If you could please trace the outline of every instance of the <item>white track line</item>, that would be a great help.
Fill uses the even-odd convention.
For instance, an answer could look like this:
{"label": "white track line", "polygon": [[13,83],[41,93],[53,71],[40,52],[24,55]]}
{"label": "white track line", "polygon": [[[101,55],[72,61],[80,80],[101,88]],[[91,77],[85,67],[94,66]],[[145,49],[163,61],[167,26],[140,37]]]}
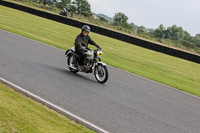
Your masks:
{"label": "white track line", "polygon": [[16,91],[20,92],[29,97],[43,104],[60,113],[66,116],[83,125],[99,133],[109,133],[109,132],[89,122],[78,116],[71,113],[72,112],[67,111],[60,107],[36,95],[18,86],[0,77],[0,81],[5,84],[15,89],[15,91]]}

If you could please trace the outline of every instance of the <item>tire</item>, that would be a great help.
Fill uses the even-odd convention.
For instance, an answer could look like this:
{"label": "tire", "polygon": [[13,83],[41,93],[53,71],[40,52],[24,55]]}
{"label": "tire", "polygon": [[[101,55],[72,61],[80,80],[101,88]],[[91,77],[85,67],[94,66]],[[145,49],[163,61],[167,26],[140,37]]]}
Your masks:
{"label": "tire", "polygon": [[107,67],[102,65],[103,64],[97,64],[99,65],[95,66],[94,74],[96,79],[98,82],[103,84],[104,83],[108,80],[108,75],[109,77],[108,72],[108,71]]}
{"label": "tire", "polygon": [[[67,62],[68,66],[70,66],[75,67],[73,63],[72,62],[74,59],[74,55],[70,54],[68,57]],[[79,71],[77,70],[76,70],[70,67],[68,67],[71,72],[76,73]]]}

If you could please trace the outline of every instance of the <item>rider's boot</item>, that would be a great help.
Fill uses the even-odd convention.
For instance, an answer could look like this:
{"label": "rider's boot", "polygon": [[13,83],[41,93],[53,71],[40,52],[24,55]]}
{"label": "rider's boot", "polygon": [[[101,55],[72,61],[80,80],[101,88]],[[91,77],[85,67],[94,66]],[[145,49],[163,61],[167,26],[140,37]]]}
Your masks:
{"label": "rider's boot", "polygon": [[81,73],[82,70],[82,66],[80,65],[78,65],[78,69]]}

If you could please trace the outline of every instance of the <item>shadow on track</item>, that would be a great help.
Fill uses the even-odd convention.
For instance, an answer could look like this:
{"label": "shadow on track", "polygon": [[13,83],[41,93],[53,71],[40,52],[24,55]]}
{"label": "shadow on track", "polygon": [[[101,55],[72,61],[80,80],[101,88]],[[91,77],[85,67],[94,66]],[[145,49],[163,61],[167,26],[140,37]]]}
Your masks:
{"label": "shadow on track", "polygon": [[[61,74],[63,75],[61,76],[69,76],[73,78],[74,79],[76,79],[76,81],[83,80],[87,81],[87,82],[89,81],[94,83],[98,83],[99,84],[95,79],[94,75],[92,74],[86,74],[89,76],[85,76],[83,75],[84,73],[81,74],[81,72],[75,73],[77,74],[70,72],[72,71],[68,70],[67,66],[66,69],[57,67],[44,64],[40,64],[40,66],[46,69],[49,69],[55,72],[55,71],[60,73]],[[90,75],[93,75],[93,79],[89,78],[92,76]]]}

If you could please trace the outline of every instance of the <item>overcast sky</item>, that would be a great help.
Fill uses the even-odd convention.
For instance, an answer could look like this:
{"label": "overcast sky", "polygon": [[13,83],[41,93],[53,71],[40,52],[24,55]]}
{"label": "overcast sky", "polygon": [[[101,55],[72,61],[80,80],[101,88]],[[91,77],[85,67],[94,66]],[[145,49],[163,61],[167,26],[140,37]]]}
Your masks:
{"label": "overcast sky", "polygon": [[165,28],[170,27],[175,24],[175,25],[183,27],[183,29],[187,31],[193,36],[200,33],[200,0],[88,0],[89,4],[90,2],[92,12],[105,14],[106,15],[110,17],[114,17],[115,13],[121,12],[128,16],[128,23],[134,22],[133,23],[139,26],[143,26],[147,28],[151,28],[155,29],[155,28],[159,27],[160,24],[164,24]]}

